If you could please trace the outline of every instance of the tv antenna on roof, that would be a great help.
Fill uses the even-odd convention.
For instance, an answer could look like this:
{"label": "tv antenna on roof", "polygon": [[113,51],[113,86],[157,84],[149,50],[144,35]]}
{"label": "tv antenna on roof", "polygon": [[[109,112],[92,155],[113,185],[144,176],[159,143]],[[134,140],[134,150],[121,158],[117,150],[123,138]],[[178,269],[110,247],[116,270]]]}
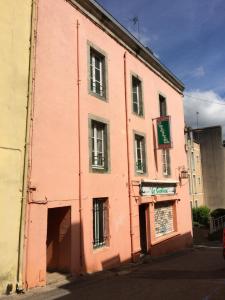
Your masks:
{"label": "tv antenna on roof", "polygon": [[139,41],[140,37],[140,31],[139,24],[139,20],[138,16],[134,16],[133,18],[129,18],[129,21],[132,22],[133,28],[135,32],[136,30],[137,37]]}

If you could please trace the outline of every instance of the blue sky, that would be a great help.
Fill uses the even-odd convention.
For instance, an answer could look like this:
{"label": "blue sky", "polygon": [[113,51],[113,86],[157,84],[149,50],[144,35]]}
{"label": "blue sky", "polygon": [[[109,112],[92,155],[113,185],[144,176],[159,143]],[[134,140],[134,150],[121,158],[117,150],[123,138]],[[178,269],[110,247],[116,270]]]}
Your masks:
{"label": "blue sky", "polygon": [[[196,111],[199,110],[199,122],[200,126],[208,126],[220,124],[225,128],[225,84],[225,0],[174,0],[170,1],[166,0],[110,0],[98,0],[98,2],[118,20],[122,24],[133,33],[137,35],[137,27],[135,28],[130,20],[138,15],[139,21],[140,33],[139,37],[142,43],[152,49],[154,53],[158,56],[160,61],[166,65],[177,77],[183,81],[186,87],[185,92],[190,95],[185,97],[185,106],[186,120],[194,127]],[[208,110],[221,112],[219,119],[215,118],[215,114],[205,113],[206,105]]]}

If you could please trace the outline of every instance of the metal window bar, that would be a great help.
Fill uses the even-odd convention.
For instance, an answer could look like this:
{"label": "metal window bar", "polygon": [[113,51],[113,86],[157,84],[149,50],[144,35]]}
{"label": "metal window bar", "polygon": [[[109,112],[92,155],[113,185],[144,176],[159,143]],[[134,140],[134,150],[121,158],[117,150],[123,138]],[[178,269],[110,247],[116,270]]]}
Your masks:
{"label": "metal window bar", "polygon": [[108,237],[108,209],[107,200],[98,199],[94,199],[93,212],[93,247],[96,248],[106,245],[106,244]]}

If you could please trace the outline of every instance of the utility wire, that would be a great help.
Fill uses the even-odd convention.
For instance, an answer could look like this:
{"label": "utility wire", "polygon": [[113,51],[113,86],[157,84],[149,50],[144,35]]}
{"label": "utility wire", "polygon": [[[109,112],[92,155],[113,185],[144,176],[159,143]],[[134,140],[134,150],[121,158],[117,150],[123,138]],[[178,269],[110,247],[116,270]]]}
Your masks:
{"label": "utility wire", "polygon": [[213,101],[208,99],[205,99],[189,95],[190,94],[185,93],[185,95],[184,93],[185,97],[193,98],[193,99],[201,101],[211,103],[209,104],[213,104],[222,105],[222,106],[225,105],[225,101],[224,103],[222,102]]}

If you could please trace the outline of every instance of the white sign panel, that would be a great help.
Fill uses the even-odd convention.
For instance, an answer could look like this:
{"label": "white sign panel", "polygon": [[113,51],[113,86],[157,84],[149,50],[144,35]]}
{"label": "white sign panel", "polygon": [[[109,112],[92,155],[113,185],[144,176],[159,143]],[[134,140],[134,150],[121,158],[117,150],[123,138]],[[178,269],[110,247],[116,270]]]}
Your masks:
{"label": "white sign panel", "polygon": [[174,195],[176,191],[176,187],[174,186],[167,187],[161,186],[154,187],[152,186],[142,186],[141,189],[141,193],[143,196],[160,195]]}

